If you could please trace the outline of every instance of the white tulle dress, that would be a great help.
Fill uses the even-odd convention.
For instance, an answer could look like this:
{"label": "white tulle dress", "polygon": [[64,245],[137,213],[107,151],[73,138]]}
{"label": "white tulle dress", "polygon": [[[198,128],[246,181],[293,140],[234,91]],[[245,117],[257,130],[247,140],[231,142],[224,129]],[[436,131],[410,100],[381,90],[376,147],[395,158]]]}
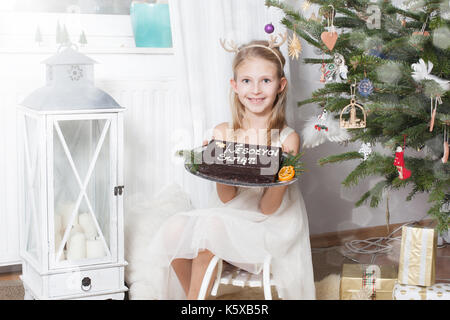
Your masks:
{"label": "white tulle dress", "polygon": [[[235,198],[224,204],[219,198],[215,187],[208,208],[176,213],[165,221],[152,239],[147,252],[153,260],[150,269],[152,290],[155,295],[154,299],[185,299],[186,296],[170,263],[175,258],[195,258],[200,250],[207,249],[227,262],[253,273],[260,273],[265,257],[270,254],[272,258],[271,272],[278,292],[285,299],[315,299],[315,290],[307,215],[302,195],[298,185],[302,179],[289,185],[278,210],[269,216],[258,211],[258,205],[264,189],[259,187],[255,188],[238,187],[238,192]],[[282,141],[294,130],[288,127],[281,132],[279,141],[273,144],[281,146]]]}

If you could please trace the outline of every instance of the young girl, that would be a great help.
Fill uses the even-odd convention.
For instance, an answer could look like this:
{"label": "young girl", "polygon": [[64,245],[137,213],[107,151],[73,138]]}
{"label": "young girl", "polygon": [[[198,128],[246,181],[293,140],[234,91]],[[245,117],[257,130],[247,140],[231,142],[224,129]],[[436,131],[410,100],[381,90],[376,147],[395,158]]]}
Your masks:
{"label": "young girl", "polygon": [[[264,260],[269,254],[272,258],[271,271],[279,294],[285,299],[315,299],[315,292],[307,216],[301,193],[297,184],[264,188],[252,188],[238,187],[217,183],[209,208],[178,213],[168,219],[157,232],[150,245],[150,253],[153,259],[152,270],[152,289],[156,290],[155,299],[197,299],[205,271],[212,257],[216,255],[229,263],[253,273],[261,272]],[[232,107],[233,123],[223,123],[216,126],[213,134],[216,139],[264,145],[280,146],[286,152],[299,153],[300,141],[298,134],[286,125],[285,114],[287,83],[283,69],[285,60],[278,48],[270,48],[267,41],[255,41],[240,47],[233,63],[234,77],[230,81],[234,96]],[[208,287],[208,294],[215,278],[216,270]]]}

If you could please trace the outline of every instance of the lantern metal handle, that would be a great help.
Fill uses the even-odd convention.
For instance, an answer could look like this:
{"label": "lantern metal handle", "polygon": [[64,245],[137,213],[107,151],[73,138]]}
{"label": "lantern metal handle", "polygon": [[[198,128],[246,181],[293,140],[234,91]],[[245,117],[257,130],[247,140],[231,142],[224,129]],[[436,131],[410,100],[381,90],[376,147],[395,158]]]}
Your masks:
{"label": "lantern metal handle", "polygon": [[81,289],[86,292],[90,290],[92,286],[91,279],[88,277],[84,277],[81,282]]}

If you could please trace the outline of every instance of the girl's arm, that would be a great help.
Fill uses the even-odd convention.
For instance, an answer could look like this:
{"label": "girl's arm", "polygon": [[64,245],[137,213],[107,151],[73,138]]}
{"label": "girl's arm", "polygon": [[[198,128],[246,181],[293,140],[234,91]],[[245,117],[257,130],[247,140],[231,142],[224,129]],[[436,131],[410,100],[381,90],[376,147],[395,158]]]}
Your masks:
{"label": "girl's arm", "polygon": [[[216,183],[216,187],[217,193],[220,199],[223,203],[225,203],[231,200],[236,196],[237,192],[237,187],[233,186]],[[225,122],[218,125],[214,128],[212,140],[216,137],[219,140],[227,140],[226,133],[226,129],[228,128],[228,124],[229,123]],[[204,141],[204,145],[208,143],[208,141]]]}
{"label": "girl's arm", "polygon": [[223,203],[225,203],[233,199],[236,195],[237,191],[237,187],[233,186],[216,183],[217,188],[217,192],[220,199]]}
{"label": "girl's arm", "polygon": [[[278,210],[279,206],[280,206],[285,192],[288,186],[278,186],[266,188],[260,201],[259,205],[260,209],[263,214],[271,214]],[[283,152],[293,152],[294,155],[298,154],[300,147],[300,136],[295,132],[289,135],[286,139],[283,145]]]}
{"label": "girl's arm", "polygon": [[275,186],[277,187],[272,187],[266,188],[261,199],[259,204],[261,212],[264,214],[268,215],[274,213],[278,209],[281,204],[284,194],[287,188],[287,186]]}

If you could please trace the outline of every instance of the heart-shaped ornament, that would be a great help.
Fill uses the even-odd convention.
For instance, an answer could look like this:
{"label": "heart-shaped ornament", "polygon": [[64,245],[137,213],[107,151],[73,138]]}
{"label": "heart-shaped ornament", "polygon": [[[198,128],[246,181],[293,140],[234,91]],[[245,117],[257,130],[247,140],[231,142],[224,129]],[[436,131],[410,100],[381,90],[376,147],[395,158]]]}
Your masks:
{"label": "heart-shaped ornament", "polygon": [[418,31],[416,31],[411,34],[416,35],[423,36],[427,37],[430,36],[430,33],[427,31],[422,32]]}
{"label": "heart-shaped ornament", "polygon": [[321,33],[321,38],[323,42],[331,52],[333,49],[337,41],[338,35],[338,33],[334,31],[325,31]]}

